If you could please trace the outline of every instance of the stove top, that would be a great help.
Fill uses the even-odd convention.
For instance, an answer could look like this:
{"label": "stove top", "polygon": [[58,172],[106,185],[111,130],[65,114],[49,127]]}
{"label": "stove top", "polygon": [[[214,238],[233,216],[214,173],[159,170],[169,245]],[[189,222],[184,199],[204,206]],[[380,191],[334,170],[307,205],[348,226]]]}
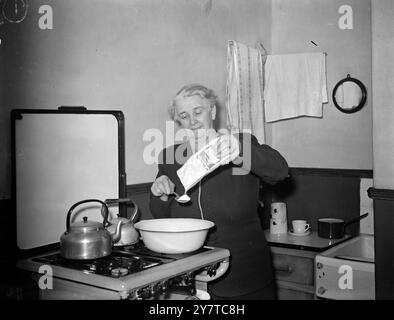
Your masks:
{"label": "stove top", "polygon": [[211,268],[219,271],[217,275],[226,271],[226,263],[223,264],[224,268],[219,267],[223,261],[228,260],[230,253],[228,249],[209,247],[204,247],[193,252],[182,254],[164,254],[151,251],[144,246],[143,241],[134,245],[114,247],[111,255],[102,258],[90,260],[72,260],[63,258],[58,250],[52,251],[22,259],[18,259],[16,266],[20,269],[33,272],[32,276],[39,283],[42,276],[42,266],[51,267],[53,290],[40,290],[41,299],[90,299],[94,298],[119,299],[146,297],[154,296],[166,288],[173,287],[187,288],[189,283],[197,275],[204,278]]}
{"label": "stove top", "polygon": [[121,252],[115,252],[109,256],[97,259],[89,260],[71,260],[63,258],[59,253],[54,254],[38,258],[34,258],[33,261],[52,265],[56,265],[68,268],[85,271],[85,272],[107,276],[110,276],[116,278],[141,271],[163,263],[160,259],[149,258],[129,255]]}
{"label": "stove top", "polygon": [[125,252],[135,255],[151,257],[159,258],[165,261],[169,260],[172,261],[181,259],[198,254],[199,253],[208,251],[214,249],[207,247],[203,247],[199,249],[192,252],[185,253],[179,254],[168,254],[155,252],[148,249],[144,244],[140,242],[134,245],[119,247],[114,251]]}
{"label": "stove top", "polygon": [[135,244],[135,245],[120,247],[116,247],[110,255],[105,257],[89,260],[73,260],[64,258],[58,253],[47,255],[31,259],[35,262],[58,266],[83,271],[87,273],[118,278],[142,271],[150,268],[184,258],[209,250],[209,248],[202,248],[196,251],[184,254],[165,254],[154,252],[148,249],[142,244]]}

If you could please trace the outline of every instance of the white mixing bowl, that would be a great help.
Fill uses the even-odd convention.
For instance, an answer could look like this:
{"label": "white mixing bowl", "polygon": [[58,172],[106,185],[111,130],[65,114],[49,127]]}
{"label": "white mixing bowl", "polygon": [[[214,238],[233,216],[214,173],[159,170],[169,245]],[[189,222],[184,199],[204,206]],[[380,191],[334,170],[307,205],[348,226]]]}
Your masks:
{"label": "white mixing bowl", "polygon": [[215,225],[213,222],[206,220],[187,218],[168,218],[164,219],[159,219],[143,220],[135,224],[135,228],[139,231],[143,241],[146,247],[151,250],[159,253],[176,254],[191,252],[197,250],[203,246],[208,233],[209,229]]}

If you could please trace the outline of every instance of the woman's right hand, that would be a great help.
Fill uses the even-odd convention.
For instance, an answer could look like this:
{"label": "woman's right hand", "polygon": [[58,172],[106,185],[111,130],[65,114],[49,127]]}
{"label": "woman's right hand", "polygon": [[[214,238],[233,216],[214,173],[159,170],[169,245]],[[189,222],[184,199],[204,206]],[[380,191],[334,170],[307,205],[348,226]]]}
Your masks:
{"label": "woman's right hand", "polygon": [[158,177],[153,183],[151,187],[151,191],[154,196],[160,197],[161,200],[166,201],[168,200],[168,195],[172,194],[173,193],[175,188],[175,184],[170,180],[168,176],[164,175]]}

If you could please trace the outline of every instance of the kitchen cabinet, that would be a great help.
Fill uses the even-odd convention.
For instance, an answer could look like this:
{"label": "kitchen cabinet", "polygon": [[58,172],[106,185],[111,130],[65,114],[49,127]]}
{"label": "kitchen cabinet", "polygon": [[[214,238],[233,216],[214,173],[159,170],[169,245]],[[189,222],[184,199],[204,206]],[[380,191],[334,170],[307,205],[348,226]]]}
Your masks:
{"label": "kitchen cabinet", "polygon": [[271,234],[269,230],[265,230],[265,237],[270,247],[277,288],[277,296],[279,300],[311,300],[315,299],[315,256],[320,253],[353,237],[347,234],[343,238],[337,239],[325,239],[318,236],[316,231],[312,231],[309,236],[294,236],[287,234]]}
{"label": "kitchen cabinet", "polygon": [[276,247],[271,247],[271,252],[277,287],[277,295],[279,300],[313,300],[314,298],[315,287],[314,278],[314,257],[318,253],[310,251],[296,249],[292,249]]}

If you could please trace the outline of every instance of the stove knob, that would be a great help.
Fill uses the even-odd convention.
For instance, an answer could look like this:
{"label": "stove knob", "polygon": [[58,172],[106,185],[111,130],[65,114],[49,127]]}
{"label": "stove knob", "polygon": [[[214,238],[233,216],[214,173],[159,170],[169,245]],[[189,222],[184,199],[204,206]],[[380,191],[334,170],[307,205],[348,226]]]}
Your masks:
{"label": "stove knob", "polygon": [[215,276],[216,274],[217,267],[216,264],[214,265],[209,266],[208,271],[207,269],[207,274],[211,277]]}
{"label": "stove knob", "polygon": [[323,295],[327,290],[327,289],[323,287],[319,287],[317,292],[318,292],[319,295]]}
{"label": "stove knob", "polygon": [[119,268],[119,270],[120,276],[124,276],[128,274],[128,269],[126,268]]}
{"label": "stove knob", "polygon": [[193,281],[193,274],[191,273],[187,273],[186,275],[185,273],[184,280],[185,285],[188,285],[192,283]]}
{"label": "stove knob", "polygon": [[137,294],[138,299],[144,299],[142,300],[149,299],[151,297],[150,293],[150,289],[149,287],[146,287],[139,289],[137,293]]}
{"label": "stove knob", "polygon": [[166,291],[168,284],[166,280],[165,280],[161,282],[159,287],[161,292],[162,292],[162,293]]}
{"label": "stove knob", "polygon": [[158,292],[159,292],[159,288],[158,285],[154,284],[150,286],[150,295],[151,297],[155,297]]}
{"label": "stove knob", "polygon": [[119,268],[116,268],[111,270],[111,275],[114,277],[118,277],[120,276],[120,272]]}

